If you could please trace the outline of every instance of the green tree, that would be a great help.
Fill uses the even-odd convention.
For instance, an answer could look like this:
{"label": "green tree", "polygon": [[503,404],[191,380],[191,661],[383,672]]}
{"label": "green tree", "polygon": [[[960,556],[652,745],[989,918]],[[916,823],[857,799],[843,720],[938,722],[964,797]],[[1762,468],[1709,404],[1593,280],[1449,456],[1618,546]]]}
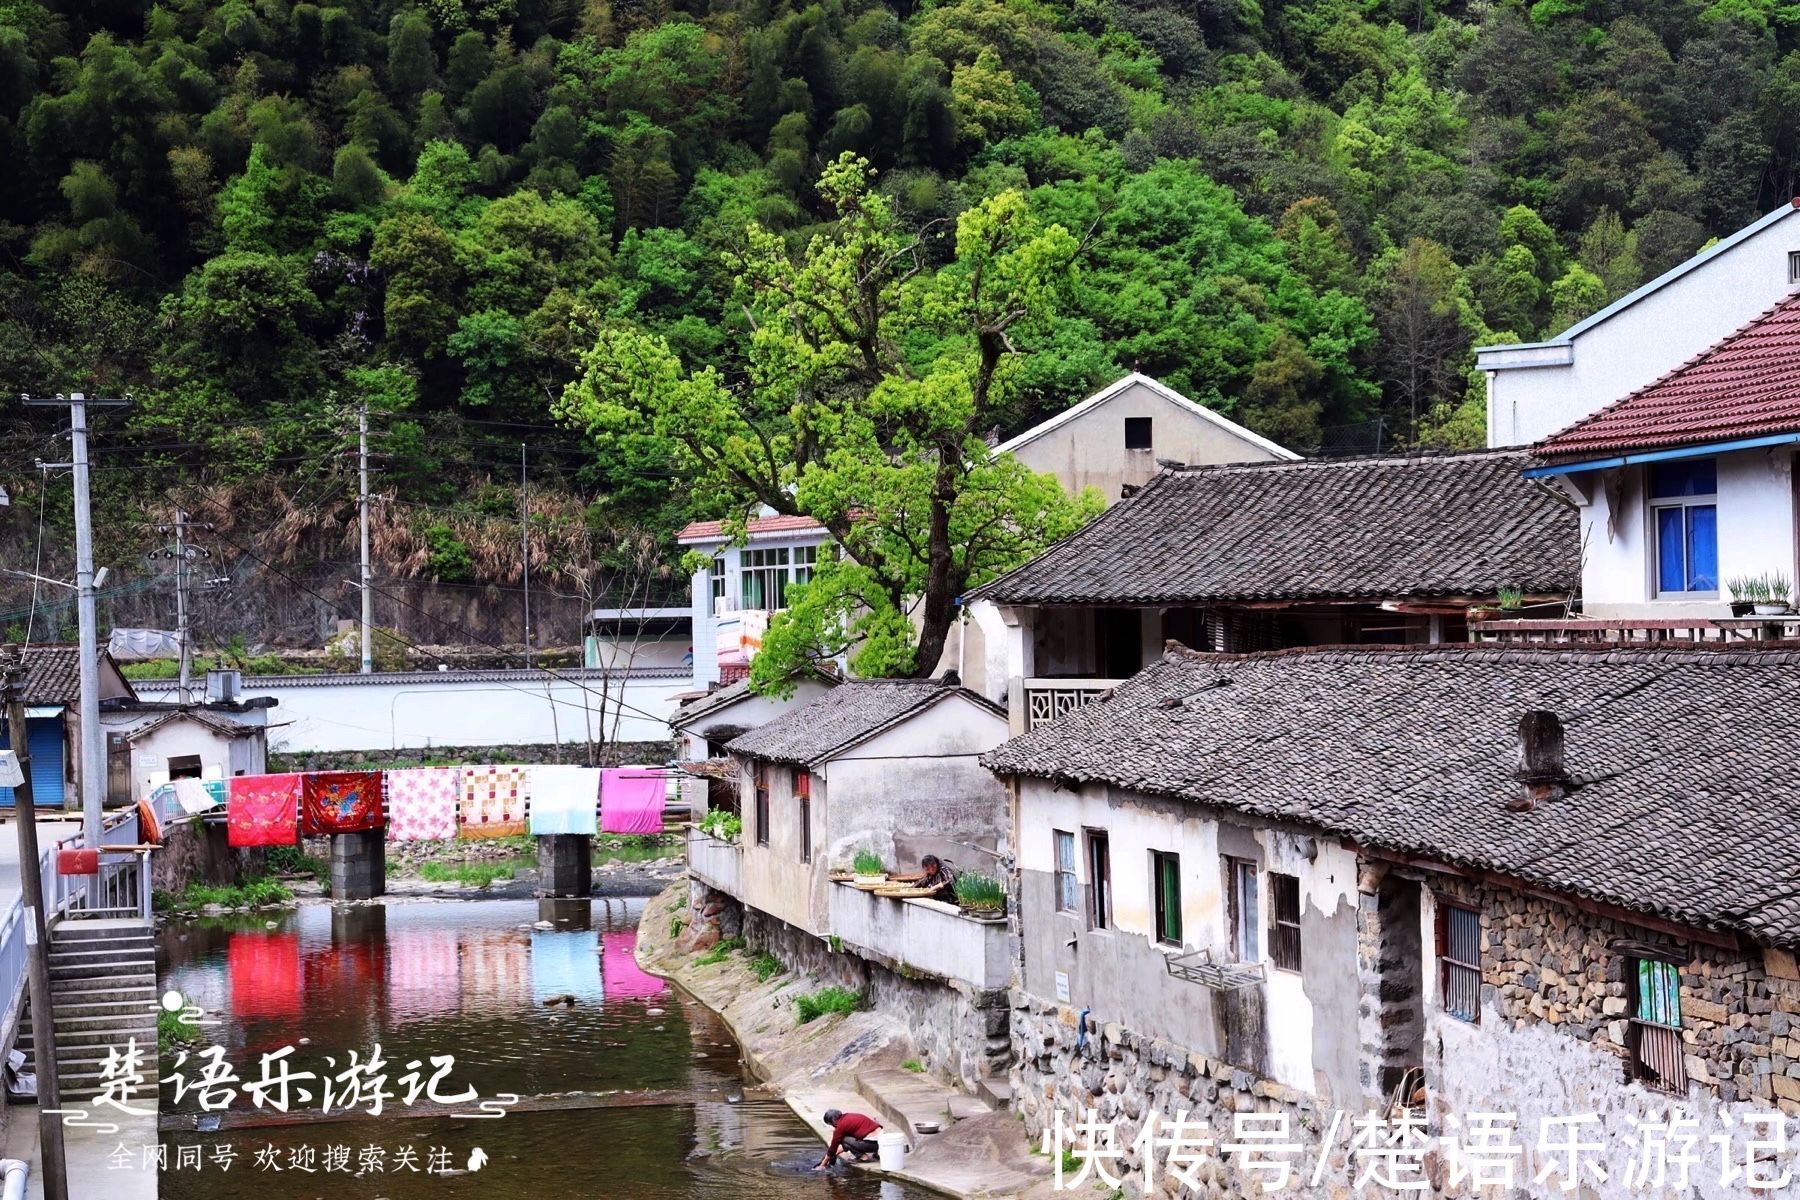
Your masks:
{"label": "green tree", "polygon": [[1054,481],[990,453],[981,435],[1008,411],[1026,348],[1017,339],[1065,297],[1078,242],[1060,226],[1037,220],[1019,192],[1003,193],[969,208],[957,221],[953,257],[935,272],[926,269],[921,239],[901,226],[864,160],[845,155],[825,171],[817,187],[837,218],[795,255],[780,237],[753,225],[733,272],[753,325],[740,388],[712,368],[686,369],[664,340],[628,324],[604,326],[558,410],[601,440],[647,431],[666,441],[673,462],[724,513],[740,519],[757,504],[817,519],[829,529],[846,558],[822,572],[771,625],[770,642],[756,662],[758,686],[772,686],[807,655],[830,652],[833,630],[857,638],[856,667],[870,674],[924,674],[936,668],[958,596],[1070,531],[1097,508],[1097,496],[1070,500]]}

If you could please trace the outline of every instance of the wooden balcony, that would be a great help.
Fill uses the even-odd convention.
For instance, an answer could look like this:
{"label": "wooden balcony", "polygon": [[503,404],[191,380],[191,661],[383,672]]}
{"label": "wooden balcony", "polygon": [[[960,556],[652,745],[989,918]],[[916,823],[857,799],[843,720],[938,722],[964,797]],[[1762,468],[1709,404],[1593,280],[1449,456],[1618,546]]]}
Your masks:
{"label": "wooden balcony", "polygon": [[1529,618],[1470,620],[1470,640],[1479,643],[1538,644],[1576,643],[1634,645],[1674,642],[1726,644],[1769,642],[1800,639],[1800,613],[1778,616],[1699,618]]}
{"label": "wooden balcony", "polygon": [[1101,698],[1122,681],[1113,679],[1052,677],[1013,679],[1009,707],[1014,733],[1019,734],[1060,719],[1081,706]]}

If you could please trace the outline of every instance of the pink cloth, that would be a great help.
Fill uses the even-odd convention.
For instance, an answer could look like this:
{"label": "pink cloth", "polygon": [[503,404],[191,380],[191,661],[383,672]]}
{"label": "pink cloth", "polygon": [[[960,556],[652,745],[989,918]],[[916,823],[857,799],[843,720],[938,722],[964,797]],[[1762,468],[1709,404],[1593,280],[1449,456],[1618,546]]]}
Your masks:
{"label": "pink cloth", "polygon": [[389,815],[388,841],[416,841],[450,839],[456,836],[456,811],[462,785],[461,771],[455,768],[419,768],[386,771]]}
{"label": "pink cloth", "polygon": [[602,771],[600,832],[628,834],[658,834],[663,832],[666,785],[661,773],[650,773],[641,769],[613,768]]}
{"label": "pink cloth", "polygon": [[602,974],[606,1002],[659,997],[668,989],[666,981],[643,971],[636,963],[634,953],[637,934],[635,930],[602,933]]}

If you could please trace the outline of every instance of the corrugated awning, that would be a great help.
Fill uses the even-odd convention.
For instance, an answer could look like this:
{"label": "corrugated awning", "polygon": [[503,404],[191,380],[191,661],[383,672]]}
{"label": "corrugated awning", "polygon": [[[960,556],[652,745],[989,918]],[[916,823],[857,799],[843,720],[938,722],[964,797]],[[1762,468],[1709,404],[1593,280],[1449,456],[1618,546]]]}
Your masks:
{"label": "corrugated awning", "polygon": [[38,706],[28,706],[26,710],[26,719],[44,719],[58,717],[64,713],[66,706],[62,705],[40,705]]}

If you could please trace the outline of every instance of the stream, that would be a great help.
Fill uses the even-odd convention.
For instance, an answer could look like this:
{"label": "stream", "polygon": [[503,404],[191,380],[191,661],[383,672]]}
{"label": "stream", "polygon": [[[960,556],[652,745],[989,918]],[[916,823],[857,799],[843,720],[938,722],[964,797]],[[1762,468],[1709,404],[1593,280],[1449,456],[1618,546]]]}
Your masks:
{"label": "stream", "polygon": [[[862,1172],[812,1173],[821,1146],[783,1102],[747,1084],[732,1035],[717,1017],[668,983],[639,971],[632,956],[644,900],[487,900],[328,907],[172,923],[158,930],[161,987],[178,991],[207,1014],[184,1064],[170,1051],[162,1055],[162,1200],[388,1200],[538,1197],[574,1200],[722,1200],[778,1194],[791,1200],[920,1200],[931,1194]],[[359,1077],[385,1076],[388,1095],[378,1117],[357,1078],[332,1082],[334,1112],[324,1117],[320,1080],[290,1082],[288,1114],[252,1106],[242,1085],[260,1077],[265,1056],[293,1047],[271,1070],[335,1077],[377,1043],[387,1066]],[[228,1108],[204,1097],[205,1049],[218,1046],[241,1082]],[[417,1088],[438,1073],[433,1056],[454,1057],[436,1091],[455,1102],[433,1108],[427,1093],[406,1108],[407,1063],[419,1062]],[[471,1118],[480,1101],[511,1094],[522,1099],[499,1119]],[[478,1100],[454,1101],[473,1087]]]}

